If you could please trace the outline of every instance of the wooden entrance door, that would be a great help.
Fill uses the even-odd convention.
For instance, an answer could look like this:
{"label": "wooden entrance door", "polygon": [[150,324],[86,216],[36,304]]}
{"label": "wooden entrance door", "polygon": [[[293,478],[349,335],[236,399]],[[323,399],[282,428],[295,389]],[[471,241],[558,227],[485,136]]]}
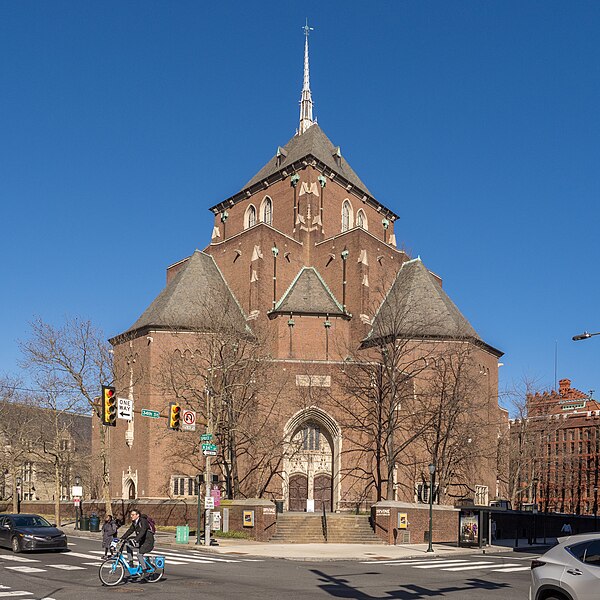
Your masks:
{"label": "wooden entrance door", "polygon": [[306,507],[306,501],[308,497],[308,480],[306,475],[301,474],[291,475],[289,482],[289,511],[304,511]]}
{"label": "wooden entrance door", "polygon": [[331,511],[332,505],[332,476],[325,474],[321,474],[314,477],[314,489],[315,511],[322,511],[324,506],[326,511]]}

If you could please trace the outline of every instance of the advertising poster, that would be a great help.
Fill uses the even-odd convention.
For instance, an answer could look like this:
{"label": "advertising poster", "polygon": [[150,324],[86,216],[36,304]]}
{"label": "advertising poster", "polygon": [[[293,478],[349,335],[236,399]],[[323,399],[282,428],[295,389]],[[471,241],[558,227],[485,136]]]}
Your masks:
{"label": "advertising poster", "polygon": [[479,526],[479,513],[471,511],[462,511],[460,517],[460,544],[478,544]]}

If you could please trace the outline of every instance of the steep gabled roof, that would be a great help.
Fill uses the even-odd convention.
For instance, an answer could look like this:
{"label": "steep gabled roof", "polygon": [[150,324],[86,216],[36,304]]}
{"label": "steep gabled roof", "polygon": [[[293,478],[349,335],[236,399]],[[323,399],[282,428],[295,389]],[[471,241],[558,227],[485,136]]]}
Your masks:
{"label": "steep gabled roof", "polygon": [[293,314],[343,316],[348,317],[342,306],[335,298],[316,269],[312,267],[303,267],[297,275],[288,289],[277,303],[275,307],[269,314],[273,315],[278,313]]}
{"label": "steep gabled roof", "polygon": [[212,256],[196,250],[135,323],[123,335],[132,335],[151,329],[206,331],[214,331],[218,328],[224,328],[244,334],[250,333],[244,313],[224,279]]}
{"label": "steep gabled roof", "polygon": [[343,157],[335,158],[336,147],[329,139],[317,124],[315,123],[302,134],[293,136],[284,147],[286,155],[281,157],[284,160],[279,160],[276,154],[243,188],[248,188],[282,169],[307,156],[312,156],[340,175],[367,194],[371,195],[368,189]]}
{"label": "steep gabled roof", "polygon": [[502,353],[484,343],[477,333],[419,258],[403,263],[392,286],[373,319],[372,328],[364,342],[371,343],[378,339],[393,338],[416,339],[469,339],[484,346],[500,356]]}

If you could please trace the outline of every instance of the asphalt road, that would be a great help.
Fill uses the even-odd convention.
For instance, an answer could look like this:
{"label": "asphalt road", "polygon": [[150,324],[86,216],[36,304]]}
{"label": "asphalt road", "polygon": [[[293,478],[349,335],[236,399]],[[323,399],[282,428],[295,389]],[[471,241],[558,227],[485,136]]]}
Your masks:
{"label": "asphalt road", "polygon": [[528,595],[530,555],[468,555],[447,559],[431,559],[384,561],[299,562],[279,559],[257,559],[244,555],[218,555],[171,548],[154,551],[166,556],[165,578],[155,583],[126,583],[110,588],[102,586],[97,575],[102,552],[97,541],[70,537],[70,551],[63,553],[38,553],[13,555],[10,550],[0,549],[0,598],[22,598],[26,600],[95,600],[125,593],[130,597],[191,599],[206,598],[221,598],[229,600],[280,600],[284,598],[344,598],[360,600],[414,600],[436,598],[455,600],[526,599]]}

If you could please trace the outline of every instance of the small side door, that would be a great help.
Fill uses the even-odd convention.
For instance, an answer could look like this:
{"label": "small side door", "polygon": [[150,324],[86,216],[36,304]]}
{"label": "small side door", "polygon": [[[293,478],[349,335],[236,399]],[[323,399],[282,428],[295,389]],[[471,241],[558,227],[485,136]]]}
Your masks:
{"label": "small side door", "polygon": [[10,531],[10,525],[8,517],[0,516],[0,546],[9,547],[10,543],[9,535]]}
{"label": "small side door", "polygon": [[600,538],[587,542],[583,542],[572,547],[568,550],[575,560],[570,561],[566,563],[561,580],[561,586],[570,593],[572,597],[577,598],[577,600],[597,600],[600,586]]}

